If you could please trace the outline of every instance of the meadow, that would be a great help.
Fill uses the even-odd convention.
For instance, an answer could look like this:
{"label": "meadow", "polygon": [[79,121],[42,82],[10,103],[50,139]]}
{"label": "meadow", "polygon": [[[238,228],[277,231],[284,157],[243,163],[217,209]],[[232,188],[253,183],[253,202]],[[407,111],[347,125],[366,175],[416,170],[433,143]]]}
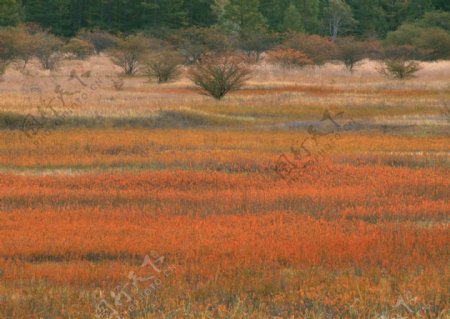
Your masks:
{"label": "meadow", "polygon": [[[403,81],[388,80],[376,71],[376,62],[366,61],[351,74],[338,64],[288,70],[261,62],[244,88],[219,101],[201,95],[185,76],[172,83],[158,85],[143,77],[120,77],[120,71],[105,56],[95,56],[86,61],[66,61],[58,71],[42,71],[33,62],[24,73],[11,67],[0,82],[0,318],[440,318],[450,317],[449,191],[450,187],[450,61],[425,63],[415,78]],[[301,153],[308,161],[298,162]]]}

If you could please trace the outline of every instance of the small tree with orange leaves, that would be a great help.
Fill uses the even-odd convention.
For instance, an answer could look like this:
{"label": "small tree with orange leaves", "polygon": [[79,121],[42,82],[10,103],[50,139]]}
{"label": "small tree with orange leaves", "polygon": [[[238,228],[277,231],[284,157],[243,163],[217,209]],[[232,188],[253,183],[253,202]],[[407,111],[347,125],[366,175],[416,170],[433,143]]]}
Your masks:
{"label": "small tree with orange leaves", "polygon": [[289,49],[280,49],[273,50],[268,52],[267,57],[270,62],[280,65],[287,68],[298,67],[302,67],[314,64],[313,60],[310,59],[307,55],[300,51],[288,48]]}

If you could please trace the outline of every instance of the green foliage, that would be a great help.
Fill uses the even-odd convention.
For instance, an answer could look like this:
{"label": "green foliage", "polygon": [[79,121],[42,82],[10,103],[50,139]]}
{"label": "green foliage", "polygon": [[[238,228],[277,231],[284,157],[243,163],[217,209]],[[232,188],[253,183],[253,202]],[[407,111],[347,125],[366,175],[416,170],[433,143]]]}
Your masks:
{"label": "green foliage", "polygon": [[[101,36],[98,32],[108,32],[114,34],[129,34],[141,32],[161,37],[171,34],[177,29],[200,27],[205,29],[217,25],[237,39],[241,38],[240,44],[242,45],[242,33],[250,33],[257,34],[263,30],[270,32],[301,31],[311,34],[328,34],[335,41],[339,36],[348,35],[369,38],[383,38],[388,34],[407,24],[426,29],[442,29],[450,33],[450,2],[443,0],[378,0],[374,1],[358,0],[146,0],[139,1],[125,0],[110,1],[59,0],[0,0],[0,26],[13,26],[21,21],[37,23],[54,34],[68,38],[76,36],[82,30],[93,31],[92,37]],[[78,36],[82,39],[91,42],[99,53],[106,48],[98,46],[89,39]],[[104,43],[112,43],[104,36]]]}
{"label": "green foliage", "polygon": [[415,44],[419,50],[425,53],[424,60],[450,59],[450,34],[441,29],[424,29],[420,36],[415,40]]}
{"label": "green foliage", "polygon": [[284,14],[283,29],[286,31],[304,31],[304,27],[302,15],[299,12],[295,5],[291,4],[286,10]]}
{"label": "green foliage", "polygon": [[412,24],[404,24],[397,30],[389,33],[386,38],[385,43],[388,45],[414,45],[415,37],[420,36],[422,29]]}
{"label": "green foliage", "polygon": [[301,20],[303,24],[304,30],[309,33],[317,33],[320,29],[320,25],[318,17],[319,15],[319,0],[296,0],[292,2],[296,7],[301,16]]}
{"label": "green foliage", "polygon": [[352,28],[356,22],[353,18],[352,13],[351,7],[347,3],[342,0],[330,0],[328,6],[324,10],[324,18],[325,26],[329,32],[329,34],[334,41],[337,39],[338,35],[344,34],[348,32]]}
{"label": "green foliage", "polygon": [[401,80],[413,77],[415,73],[421,69],[420,64],[414,61],[409,61],[401,59],[388,59],[384,61],[384,66],[379,70],[382,74],[388,77],[396,79]]}
{"label": "green foliage", "polygon": [[347,2],[350,6],[352,8],[353,16],[357,23],[357,27],[353,29],[353,33],[358,36],[373,37],[378,37],[383,36],[389,31],[386,20],[386,16],[380,1],[354,0],[348,0]]}
{"label": "green foliage", "polygon": [[426,13],[424,17],[415,24],[418,26],[424,28],[435,28],[442,29],[448,32],[450,32],[450,12],[438,11],[431,11]]}
{"label": "green foliage", "polygon": [[426,60],[445,59],[450,57],[450,34],[442,29],[424,29],[412,24],[404,24],[397,30],[388,34],[385,43],[388,46],[410,46],[416,48],[417,53],[414,57]]}
{"label": "green foliage", "polygon": [[26,21],[38,23],[40,25],[51,30],[54,34],[66,36],[70,36],[75,33],[71,24],[71,0],[27,0],[25,3],[25,15]]}
{"label": "green foliage", "polygon": [[259,0],[231,0],[224,6],[224,11],[220,19],[222,25],[227,29],[241,33],[239,32],[257,31],[266,29],[267,25],[265,19],[259,10]]}
{"label": "green foliage", "polygon": [[19,1],[17,0],[0,0],[0,27],[5,26],[14,26],[18,24],[21,20],[21,5]]}

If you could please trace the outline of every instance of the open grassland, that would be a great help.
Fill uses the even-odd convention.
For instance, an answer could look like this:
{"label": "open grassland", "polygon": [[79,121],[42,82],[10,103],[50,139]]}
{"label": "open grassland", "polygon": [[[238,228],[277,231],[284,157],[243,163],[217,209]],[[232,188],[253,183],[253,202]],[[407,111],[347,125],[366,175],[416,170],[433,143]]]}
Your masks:
{"label": "open grassland", "polygon": [[[159,86],[140,77],[123,78],[123,89],[114,88],[117,71],[101,56],[86,62],[67,62],[58,73],[47,74],[32,67],[27,75],[11,69],[0,83],[0,318],[95,318],[96,308],[103,299],[128,318],[449,318],[450,259],[449,206],[450,122],[450,62],[425,63],[417,78],[402,82],[385,80],[374,69],[374,62],[367,62],[351,75],[335,64],[292,72],[261,64],[249,85],[218,103],[200,95],[186,79]],[[334,126],[321,120],[325,109],[332,114],[344,112],[338,121],[356,123],[336,137],[325,135],[317,137],[317,145],[330,145],[314,166],[303,169],[295,182],[283,180],[277,172],[281,154],[293,159],[301,141],[311,136],[310,124],[320,132]],[[29,113],[46,124],[27,135],[21,129]],[[63,117],[64,104],[85,92],[85,98]],[[37,104],[54,98],[53,111],[43,115]],[[68,76],[73,68],[80,74],[90,70],[92,74],[81,79],[87,86]],[[155,267],[141,267],[146,254],[162,262]],[[143,295],[152,274],[161,283]],[[57,84],[66,91],[64,103],[58,101]],[[142,279],[133,287],[131,272]]]}

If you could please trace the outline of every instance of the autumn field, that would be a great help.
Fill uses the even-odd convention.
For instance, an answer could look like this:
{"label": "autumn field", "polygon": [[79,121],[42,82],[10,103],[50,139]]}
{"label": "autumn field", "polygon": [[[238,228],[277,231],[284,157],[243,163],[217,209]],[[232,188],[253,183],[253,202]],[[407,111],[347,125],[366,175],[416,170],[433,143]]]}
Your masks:
{"label": "autumn field", "polygon": [[0,318],[364,318],[448,318],[450,314],[450,231],[449,227],[450,153],[450,61],[424,63],[415,78],[402,81],[388,80],[376,71],[377,62],[366,61],[351,74],[337,63],[291,71],[261,62],[244,88],[219,101],[201,95],[186,77],[161,86],[142,77],[124,77],[104,56],[95,56],[86,61],[66,61],[58,71],[43,71],[31,63],[25,73],[11,67],[0,82]]}

